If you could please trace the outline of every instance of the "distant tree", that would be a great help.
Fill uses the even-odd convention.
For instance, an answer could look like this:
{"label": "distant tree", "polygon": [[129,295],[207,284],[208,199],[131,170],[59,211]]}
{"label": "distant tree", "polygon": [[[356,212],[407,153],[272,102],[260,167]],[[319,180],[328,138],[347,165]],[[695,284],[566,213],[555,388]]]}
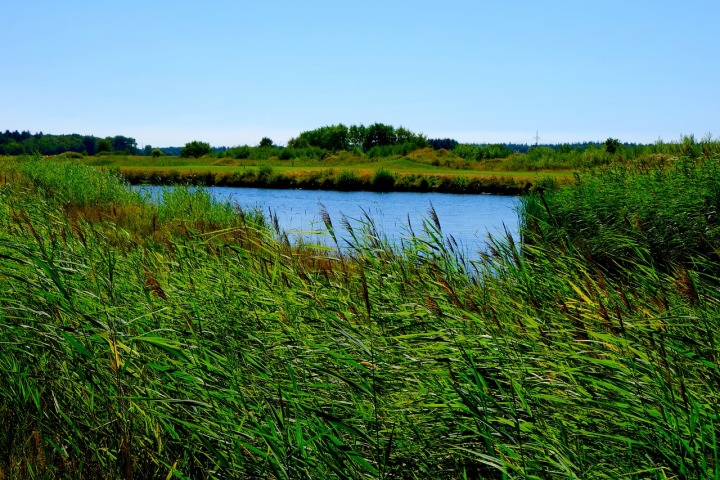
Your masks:
{"label": "distant tree", "polygon": [[363,143],[363,147],[366,151],[376,146],[395,145],[397,138],[394,127],[380,123],[374,123],[366,128],[365,138]]}
{"label": "distant tree", "polygon": [[148,156],[149,156],[153,153],[152,152],[153,149],[151,145],[146,145],[143,150],[143,155]]}
{"label": "distant tree", "polygon": [[208,143],[199,141],[194,141],[187,143],[180,153],[180,157],[191,158],[199,158],[210,153],[212,149]]}
{"label": "distant tree", "polygon": [[613,154],[618,150],[621,145],[619,139],[609,138],[604,142],[604,145],[605,149],[608,153]]}
{"label": "distant tree", "polygon": [[20,155],[26,152],[22,144],[18,143],[14,140],[11,141],[4,145],[3,146],[3,154],[8,155]]}
{"label": "distant tree", "polygon": [[156,157],[155,158],[163,156],[163,151],[158,148],[154,148],[151,153],[152,157]]}
{"label": "distant tree", "polygon": [[426,137],[422,134],[416,134],[401,126],[395,130],[395,145],[411,145],[415,148],[424,148],[429,146],[429,143]]}
{"label": "distant tree", "polygon": [[443,139],[429,139],[428,142],[431,147],[436,150],[444,149],[447,150],[451,150],[457,146],[459,142],[456,140],[448,138]]}
{"label": "distant tree", "polygon": [[244,146],[233,147],[229,149],[225,152],[226,156],[237,159],[246,159],[250,157],[251,153],[251,148],[246,145],[242,145]]}
{"label": "distant tree", "polygon": [[98,153],[103,152],[110,152],[112,149],[112,142],[110,138],[106,138],[101,140],[97,143],[97,148],[96,152]]}
{"label": "distant tree", "polygon": [[301,148],[316,147],[335,152],[336,151],[347,150],[348,146],[348,128],[342,124],[327,126],[312,130],[303,132],[296,138],[291,139],[288,143],[288,147],[295,148]]}
{"label": "distant tree", "polygon": [[137,144],[134,138],[118,135],[111,139],[112,143],[112,147],[114,151],[125,152],[131,154],[137,154]]}
{"label": "distant tree", "polygon": [[259,146],[262,147],[271,147],[275,144],[274,143],[269,137],[263,137],[260,141]]}
{"label": "distant tree", "polygon": [[97,152],[97,143],[95,138],[91,136],[84,136],[82,140],[83,145],[87,154],[91,156]]}
{"label": "distant tree", "polygon": [[348,130],[348,141],[351,146],[356,147],[362,147],[365,139],[366,133],[366,126],[362,125],[351,125]]}

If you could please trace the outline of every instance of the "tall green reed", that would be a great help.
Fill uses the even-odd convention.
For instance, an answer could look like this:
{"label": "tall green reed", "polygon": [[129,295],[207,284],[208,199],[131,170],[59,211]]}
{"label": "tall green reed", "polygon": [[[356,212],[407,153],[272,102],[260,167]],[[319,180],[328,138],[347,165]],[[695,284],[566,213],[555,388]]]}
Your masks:
{"label": "tall green reed", "polygon": [[[618,229],[613,236],[635,244],[636,254],[607,252],[610,268],[554,231],[554,221],[525,210],[526,244],[518,245],[510,238],[495,238],[479,260],[462,259],[433,214],[416,235],[410,229],[402,247],[390,246],[368,217],[363,228],[348,229],[350,249],[332,252],[294,249],[261,226],[244,224],[225,205],[211,218],[204,194],[182,190],[145,212],[168,210],[163,222],[185,222],[188,228],[170,229],[159,239],[116,223],[68,215],[64,205],[17,184],[0,191],[0,289],[0,473],[10,478],[98,477],[261,478],[717,478],[718,396],[718,263],[710,254],[660,266],[648,247]],[[536,238],[533,220],[544,227]]]}

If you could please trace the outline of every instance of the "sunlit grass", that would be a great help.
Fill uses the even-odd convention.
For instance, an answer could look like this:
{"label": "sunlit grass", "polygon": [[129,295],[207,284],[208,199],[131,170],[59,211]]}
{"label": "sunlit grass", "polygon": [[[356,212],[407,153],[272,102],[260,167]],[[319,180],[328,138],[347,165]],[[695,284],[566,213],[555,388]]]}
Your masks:
{"label": "sunlit grass", "polygon": [[[386,244],[370,218],[354,230],[344,221],[323,216],[331,239],[343,229],[352,246],[344,252],[292,247],[255,216],[212,201],[203,190],[177,188],[150,202],[136,196],[106,171],[32,160],[6,167],[11,180],[0,188],[0,478],[533,478],[696,478],[720,478],[718,444],[720,266],[712,252],[692,251],[661,263],[655,251],[609,220],[603,223],[618,242],[633,242],[634,255],[621,248],[608,250],[602,263],[580,246],[584,226],[555,237],[555,229],[574,218],[597,218],[608,209],[603,182],[582,178],[583,195],[573,186],[544,192],[548,211],[537,196],[523,213],[525,245],[515,245],[510,237],[494,239],[485,255],[470,259],[442,234],[441,220],[431,211],[422,231],[408,234],[401,247]],[[671,190],[690,174],[714,184],[703,167],[652,178],[656,186]],[[689,208],[698,191],[681,188],[664,211]],[[562,199],[575,195],[588,200],[561,209]],[[642,217],[643,206],[635,199],[624,206]],[[614,183],[613,192],[645,180]]]}

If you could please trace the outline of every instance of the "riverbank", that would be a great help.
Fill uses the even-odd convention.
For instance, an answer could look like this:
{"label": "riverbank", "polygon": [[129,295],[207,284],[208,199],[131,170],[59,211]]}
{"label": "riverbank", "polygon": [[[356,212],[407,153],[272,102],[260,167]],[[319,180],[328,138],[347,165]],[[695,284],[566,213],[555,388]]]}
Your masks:
{"label": "riverbank", "polygon": [[304,171],[288,172],[276,171],[271,167],[261,167],[232,172],[215,172],[198,169],[179,170],[122,168],[118,171],[130,184],[137,185],[147,184],[154,185],[190,185],[284,189],[394,192],[424,192],[516,195],[529,191],[542,177],[523,174],[513,175],[446,175],[402,174],[381,168],[372,173],[346,171],[340,171],[330,168],[317,171]]}
{"label": "riverbank", "polygon": [[199,158],[111,156],[89,157],[75,159],[88,165],[116,170],[131,184],[173,185],[178,184],[213,186],[316,190],[425,192],[517,195],[526,192],[534,186],[551,180],[562,183],[569,181],[576,170],[571,168],[543,168],[532,162],[523,162],[511,159],[482,162],[468,161],[444,151],[420,150],[404,156],[372,158],[344,153],[322,159],[281,160],[276,157],[261,160],[203,157]]}

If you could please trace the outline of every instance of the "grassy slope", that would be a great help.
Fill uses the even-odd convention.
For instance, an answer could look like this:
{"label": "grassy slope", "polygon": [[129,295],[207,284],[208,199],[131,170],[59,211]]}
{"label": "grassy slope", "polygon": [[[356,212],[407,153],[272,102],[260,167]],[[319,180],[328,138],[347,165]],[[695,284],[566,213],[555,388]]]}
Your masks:
{"label": "grassy slope", "polygon": [[275,158],[260,161],[205,157],[197,159],[177,158],[158,158],[123,156],[87,158],[88,165],[116,168],[128,178],[160,178],[187,179],[201,176],[211,183],[230,184],[234,181],[245,183],[235,178],[244,175],[247,183],[253,182],[251,173],[262,167],[270,167],[274,175],[294,179],[304,179],[322,177],[333,178],[344,172],[352,172],[362,179],[366,189],[375,171],[384,169],[400,177],[426,177],[440,179],[446,183],[459,178],[507,185],[512,187],[533,184],[543,178],[554,178],[560,181],[570,179],[572,170],[510,169],[501,162],[468,162],[446,152],[437,152],[426,150],[411,152],[408,156],[372,159],[345,154],[340,154],[321,160],[310,159],[302,160],[279,160]]}
{"label": "grassy slope", "polygon": [[[210,202],[204,193],[178,189],[157,206],[145,204],[105,173],[74,164],[29,162],[4,166],[3,178],[12,180],[0,188],[0,470],[2,478],[214,477],[235,478],[718,478],[719,388],[720,266],[713,254],[720,246],[717,237],[706,233],[704,247],[663,262],[651,255],[655,229],[643,230],[653,217],[626,188],[653,179],[657,196],[671,198],[666,211],[692,208],[700,213],[691,220],[703,232],[717,231],[712,213],[720,200],[713,169],[682,168],[661,179],[651,172],[630,172],[613,182],[610,196],[605,181],[588,182],[526,199],[526,244],[520,256],[510,241],[497,240],[483,258],[470,264],[456,258],[431,214],[423,236],[409,239],[402,256],[379,242],[369,221],[365,232],[355,232],[355,254],[349,257],[309,250],[298,251],[274,239],[259,219]],[[595,260],[591,240],[606,242],[613,230],[618,248],[607,250],[605,259]],[[634,224],[608,211],[612,204],[638,214]],[[684,178],[702,186],[682,197]],[[605,235],[585,235],[590,222]],[[587,220],[573,231],[573,213]],[[680,224],[676,232],[696,232]],[[604,202],[622,195],[626,202]],[[567,202],[575,194],[575,209]]]}

